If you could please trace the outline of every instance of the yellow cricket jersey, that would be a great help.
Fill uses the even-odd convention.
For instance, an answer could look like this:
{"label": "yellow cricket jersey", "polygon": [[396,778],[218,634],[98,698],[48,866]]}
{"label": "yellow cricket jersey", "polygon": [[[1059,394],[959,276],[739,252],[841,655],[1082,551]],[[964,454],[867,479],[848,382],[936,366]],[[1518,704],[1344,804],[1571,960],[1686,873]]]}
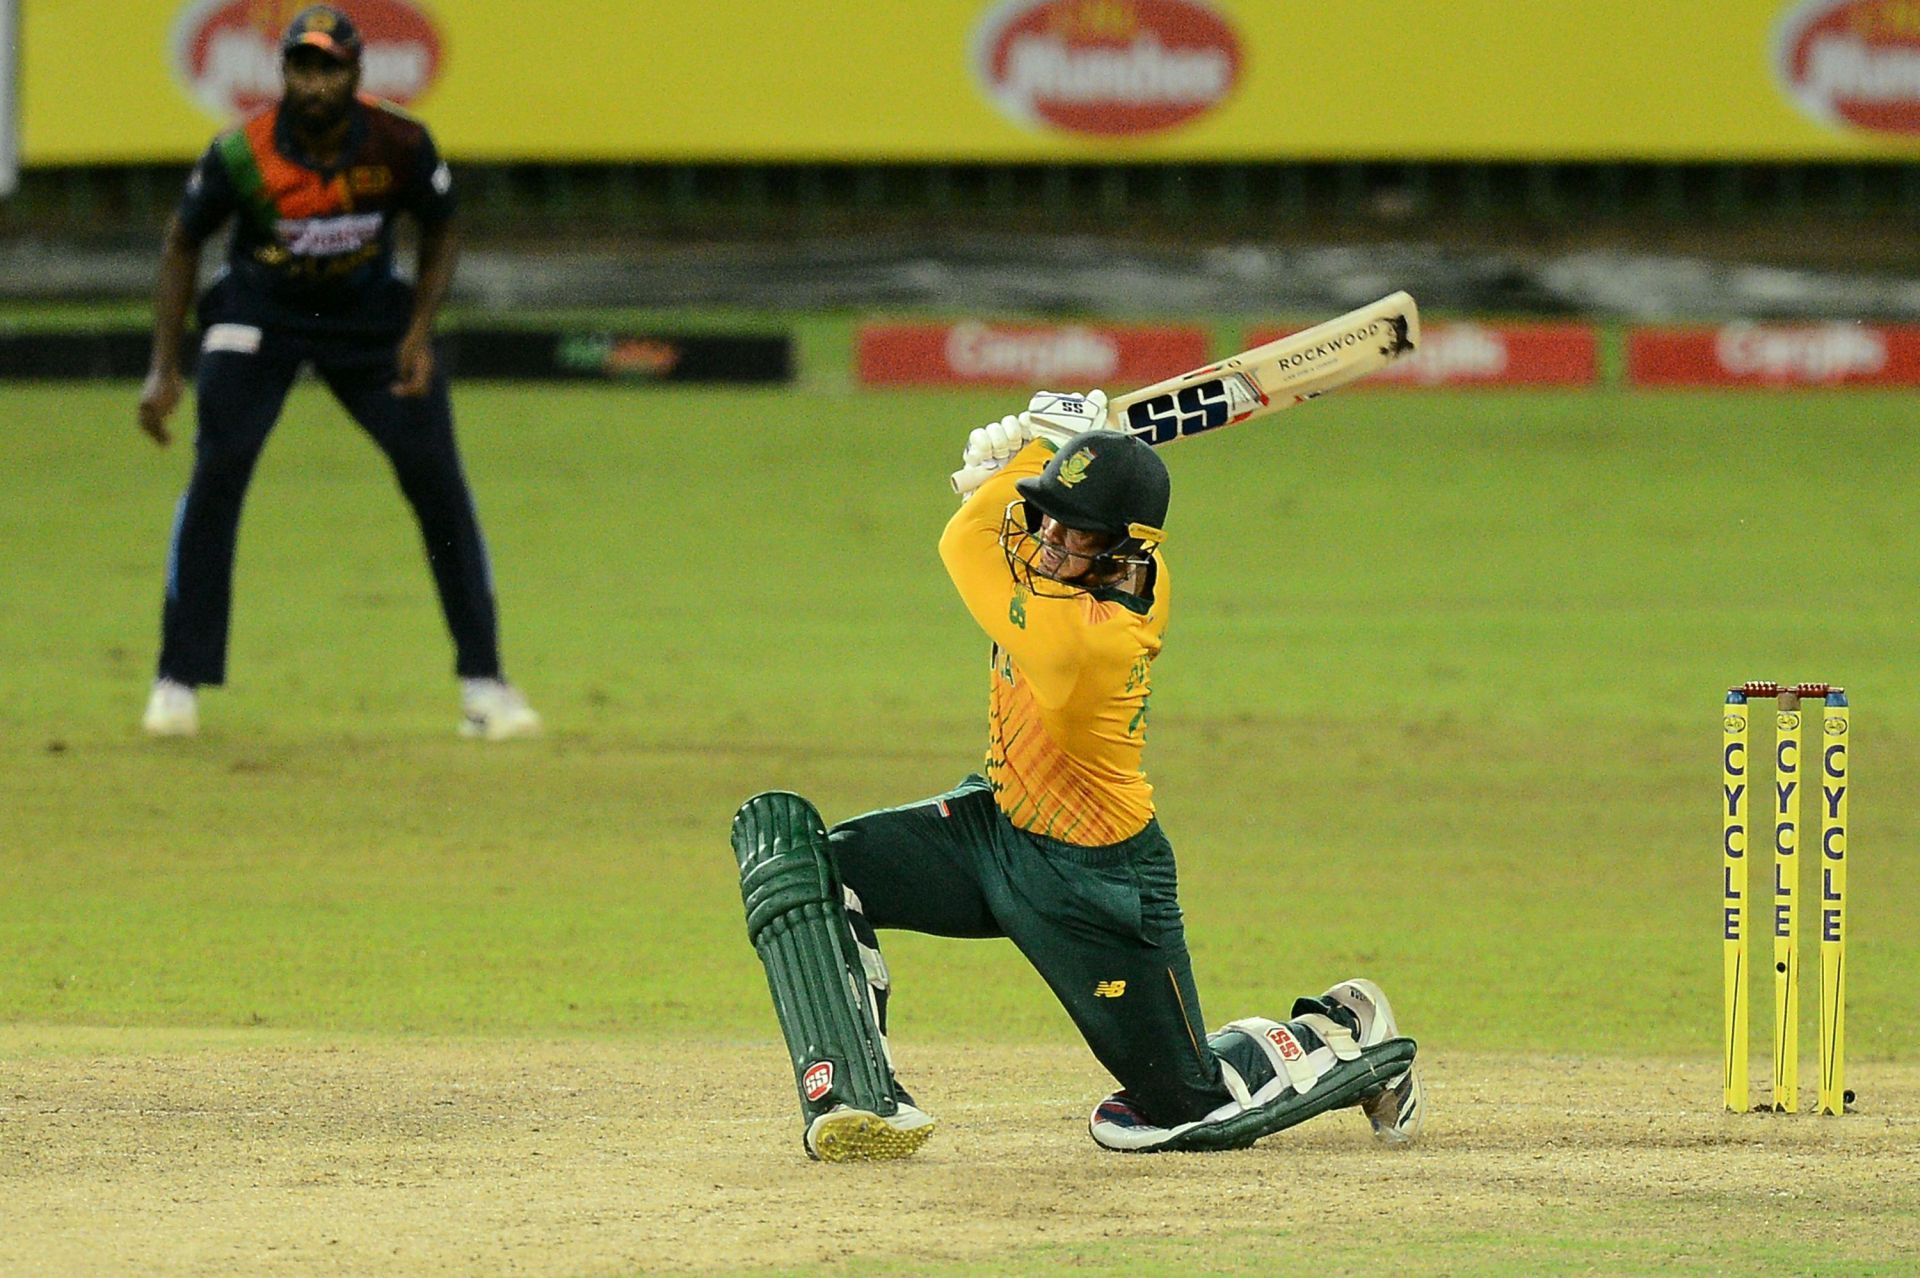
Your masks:
{"label": "yellow cricket jersey", "polygon": [[1001,809],[1016,826],[1045,837],[1084,846],[1105,846],[1137,834],[1153,816],[1152,789],[1141,766],[1150,692],[1150,664],[1161,649],[1170,599],[1166,564],[1160,562],[1147,600],[1112,589],[1060,598],[1037,596],[1016,579],[998,540],[1006,507],[1018,498],[1015,480],[1040,473],[1054,449],[1038,440],[1029,444],[964,503],[943,531],[941,557],[967,608],[993,641],[990,680],[990,736],[984,771]]}

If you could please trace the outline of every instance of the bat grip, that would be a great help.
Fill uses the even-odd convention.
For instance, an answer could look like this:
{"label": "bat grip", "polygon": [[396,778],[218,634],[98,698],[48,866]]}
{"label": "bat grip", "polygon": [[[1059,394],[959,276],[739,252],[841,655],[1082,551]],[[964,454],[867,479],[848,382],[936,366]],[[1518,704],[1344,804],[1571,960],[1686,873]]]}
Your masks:
{"label": "bat grip", "polygon": [[952,473],[951,481],[954,492],[964,498],[980,487],[998,469],[975,465],[970,465]]}

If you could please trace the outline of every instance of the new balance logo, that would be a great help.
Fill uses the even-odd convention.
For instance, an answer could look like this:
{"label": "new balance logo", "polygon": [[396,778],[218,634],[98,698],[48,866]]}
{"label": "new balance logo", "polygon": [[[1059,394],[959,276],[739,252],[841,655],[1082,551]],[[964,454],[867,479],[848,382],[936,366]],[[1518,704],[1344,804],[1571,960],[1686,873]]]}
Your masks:
{"label": "new balance logo", "polygon": [[1100,998],[1119,998],[1124,995],[1127,983],[1124,979],[1097,982],[1094,992],[1094,996]]}

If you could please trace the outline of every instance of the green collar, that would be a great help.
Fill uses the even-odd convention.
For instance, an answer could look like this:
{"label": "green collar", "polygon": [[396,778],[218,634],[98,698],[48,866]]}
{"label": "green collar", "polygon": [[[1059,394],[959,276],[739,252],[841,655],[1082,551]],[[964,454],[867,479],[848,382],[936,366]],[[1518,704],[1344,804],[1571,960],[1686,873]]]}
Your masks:
{"label": "green collar", "polygon": [[[1150,614],[1152,607],[1152,598],[1134,594],[1116,587],[1100,587],[1087,591],[1091,597],[1101,601],[1115,603],[1138,615],[1145,616]],[[1152,586],[1157,579],[1158,571],[1157,562],[1149,575],[1148,588],[1151,592]]]}

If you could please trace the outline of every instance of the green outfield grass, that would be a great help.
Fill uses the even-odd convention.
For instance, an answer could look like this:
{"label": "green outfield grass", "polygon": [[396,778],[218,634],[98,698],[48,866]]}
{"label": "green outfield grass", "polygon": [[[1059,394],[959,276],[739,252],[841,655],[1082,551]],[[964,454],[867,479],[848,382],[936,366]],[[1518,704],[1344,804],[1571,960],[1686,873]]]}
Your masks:
{"label": "green outfield grass", "polygon": [[[508,665],[551,725],[544,740],[490,747],[457,740],[451,659],[415,534],[379,456],[314,385],[299,387],[259,472],[242,530],[230,688],[205,695],[200,739],[150,743],[136,729],[154,653],[168,527],[191,451],[156,451],[133,430],[131,385],[0,389],[10,463],[0,475],[0,543],[7,557],[0,645],[0,1023],[416,1035],[769,1037],[763,975],[745,943],[726,830],[734,805],[758,788],[798,788],[833,818],[939,791],[975,765],[984,743],[985,648],[949,589],[933,551],[965,429],[1009,408],[1007,397],[800,389],[749,392],[459,387],[455,407],[495,561]],[[1291,997],[1357,971],[1379,977],[1426,1048],[1710,1058],[1719,1029],[1717,722],[1730,678],[1831,678],[1849,685],[1854,709],[1850,1058],[1857,1069],[1920,1054],[1909,989],[1920,962],[1912,777],[1920,770],[1920,684],[1912,669],[1920,577],[1911,476],[1920,470],[1910,397],[1878,394],[1385,394],[1354,394],[1174,450],[1170,557],[1178,598],[1157,678],[1148,762],[1182,867],[1184,905],[1208,1019],[1283,1011]],[[897,1035],[916,1042],[1062,1040],[1072,1028],[1007,945],[892,938]],[[1683,1227],[1622,1253],[1667,1272]],[[1812,1053],[1818,970],[1808,921],[1803,1042]],[[1556,1256],[1551,1225],[1531,1222],[1525,1245]],[[1463,1234],[1433,1243],[1443,1258],[1478,1245]]]}

